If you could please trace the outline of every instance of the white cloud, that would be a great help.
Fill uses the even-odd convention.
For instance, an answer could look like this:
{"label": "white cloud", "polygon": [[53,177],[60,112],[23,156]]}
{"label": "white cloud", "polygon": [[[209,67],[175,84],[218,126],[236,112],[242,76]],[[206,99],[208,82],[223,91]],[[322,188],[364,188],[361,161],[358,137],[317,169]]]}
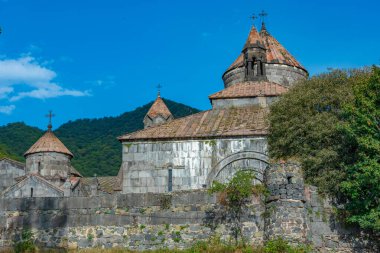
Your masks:
{"label": "white cloud", "polygon": [[64,89],[63,88],[56,85],[56,87],[53,83],[51,88],[45,88],[37,89],[27,92],[21,92],[14,96],[10,98],[10,101],[14,102],[26,97],[29,97],[39,99],[44,99],[57,97],[64,96],[71,96],[75,97],[90,96],[90,92],[88,91],[83,91]]}
{"label": "white cloud", "polygon": [[5,114],[9,114],[7,115],[11,114],[16,107],[14,105],[10,105],[8,106],[0,106],[0,113]]}
{"label": "white cloud", "polygon": [[[18,59],[4,59],[0,60],[0,99],[9,97],[9,101],[16,101],[26,97],[41,99],[51,98],[63,96],[73,96],[77,97],[90,95],[88,91],[82,91],[65,88],[52,81],[57,75],[54,71],[39,63],[31,56],[25,56]],[[26,85],[29,90],[18,91],[17,87],[21,85]]]}

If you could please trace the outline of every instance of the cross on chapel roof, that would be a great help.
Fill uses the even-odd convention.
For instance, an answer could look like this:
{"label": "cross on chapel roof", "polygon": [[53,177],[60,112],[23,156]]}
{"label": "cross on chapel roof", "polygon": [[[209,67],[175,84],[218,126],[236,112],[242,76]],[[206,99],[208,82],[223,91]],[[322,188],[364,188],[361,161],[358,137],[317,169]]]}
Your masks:
{"label": "cross on chapel roof", "polygon": [[52,127],[52,117],[56,116],[52,113],[51,109],[47,115],[44,116],[48,118],[49,118],[48,130],[51,131]]}

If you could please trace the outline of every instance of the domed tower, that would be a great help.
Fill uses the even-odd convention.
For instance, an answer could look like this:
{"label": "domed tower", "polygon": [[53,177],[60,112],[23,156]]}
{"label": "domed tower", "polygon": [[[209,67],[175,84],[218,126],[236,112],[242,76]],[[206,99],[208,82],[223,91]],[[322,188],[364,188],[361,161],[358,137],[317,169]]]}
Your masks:
{"label": "domed tower", "polygon": [[[246,81],[267,80],[267,81],[277,83],[287,87],[291,86],[300,79],[304,79],[308,77],[308,72],[267,30],[264,21],[260,32],[259,34],[253,25],[249,35],[241,54],[225,72],[222,77],[226,88],[234,84]],[[252,79],[252,73],[255,79]]]}
{"label": "domed tower", "polygon": [[143,121],[144,123],[144,129],[161,124],[168,122],[174,119],[173,115],[172,114],[162,99],[160,95],[160,92],[158,92],[157,98],[145,116]]}
{"label": "domed tower", "polygon": [[74,156],[59,139],[55,135],[52,130],[52,126],[49,122],[48,129],[40,139],[32,146],[29,149],[24,155],[26,159],[26,174],[36,174],[51,182],[58,186],[59,186],[72,174],[77,174],[77,176],[81,176],[71,167],[71,160]]}

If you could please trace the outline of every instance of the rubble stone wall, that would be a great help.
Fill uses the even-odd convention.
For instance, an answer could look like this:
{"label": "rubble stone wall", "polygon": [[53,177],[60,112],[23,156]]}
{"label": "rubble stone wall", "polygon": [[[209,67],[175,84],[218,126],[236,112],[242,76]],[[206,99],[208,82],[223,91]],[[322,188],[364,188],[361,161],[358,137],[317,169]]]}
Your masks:
{"label": "rubble stone wall", "polygon": [[[206,214],[208,210],[212,210],[216,202],[216,197],[209,195],[203,191],[175,193],[169,195],[163,194],[135,194],[103,196],[99,197],[55,198],[30,198],[10,200],[6,199],[0,200],[0,249],[10,247],[21,238],[22,231],[26,229],[33,231],[35,243],[41,247],[64,248],[72,249],[94,247],[125,247],[131,249],[142,250],[164,248],[184,248],[189,247],[196,241],[205,240],[212,236],[217,236],[226,241],[230,240],[230,232],[223,224],[215,230],[210,229],[206,224]],[[249,212],[243,217],[243,234],[247,241],[254,242],[258,244],[263,242],[263,229],[264,223],[261,214],[264,210],[263,205],[252,201]]]}
{"label": "rubble stone wall", "polygon": [[[131,249],[142,250],[164,248],[189,248],[194,242],[216,236],[228,242],[232,238],[227,225],[222,223],[215,229],[209,228],[210,212],[219,208],[217,196],[208,194],[204,189],[169,193],[134,193],[89,197],[0,199],[0,249],[10,247],[19,240],[23,231],[29,229],[33,232],[35,243],[42,247],[65,248],[112,247],[125,247]],[[355,227],[344,225],[335,214],[331,201],[318,195],[316,187],[304,185],[301,169],[296,163],[278,163],[270,166],[264,174],[262,182],[257,178],[258,183],[265,183],[270,193],[263,203],[260,198],[253,197],[243,217],[243,234],[246,241],[256,245],[277,237],[282,237],[295,243],[310,243],[317,252],[379,252],[379,236],[366,233]],[[220,163],[210,174],[215,178],[220,168],[233,167],[230,162],[245,163],[244,154],[240,154],[241,161],[238,155]]]}

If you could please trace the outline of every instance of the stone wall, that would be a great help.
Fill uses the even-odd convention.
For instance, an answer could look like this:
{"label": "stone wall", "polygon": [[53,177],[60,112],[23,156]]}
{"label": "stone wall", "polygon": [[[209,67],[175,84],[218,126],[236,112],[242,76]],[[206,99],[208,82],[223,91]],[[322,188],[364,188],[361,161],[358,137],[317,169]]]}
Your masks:
{"label": "stone wall", "polygon": [[49,183],[41,177],[34,175],[27,175],[25,179],[14,185],[8,188],[4,191],[0,193],[0,197],[13,199],[14,198],[42,197],[64,197],[64,192],[60,189]]}
{"label": "stone wall", "polygon": [[312,186],[306,186],[305,190],[306,202],[306,210],[310,229],[309,236],[310,236],[309,240],[313,242],[314,247],[321,252],[338,252],[380,252],[380,235],[370,234],[360,230],[358,227],[340,222],[339,218],[336,214],[336,210],[331,203],[331,201],[318,195],[317,188]]}
{"label": "stone wall", "polygon": [[212,101],[211,101],[213,109],[225,108],[229,108],[240,107],[256,105],[259,107],[267,107],[274,102],[278,100],[278,96],[257,96],[259,97],[243,98],[237,98],[217,99],[212,99]]}
{"label": "stone wall", "polygon": [[[132,194],[85,198],[86,197],[68,198],[30,198],[10,200],[0,199],[0,247],[11,247],[15,241],[20,239],[21,232],[27,228],[33,232],[36,244],[42,247],[84,248],[91,247],[122,247],[141,250],[163,248],[181,248],[190,247],[196,240],[204,240],[212,236],[218,236],[223,240],[230,241],[230,235],[228,230],[223,224],[214,231],[206,225],[207,211],[215,209],[216,197],[201,191],[168,194]],[[260,215],[264,210],[263,205],[253,199],[250,210],[243,219],[243,234],[248,242],[263,243],[263,220]]]}
{"label": "stone wall", "polygon": [[[39,153],[31,154],[26,157],[26,173],[28,174],[32,173],[37,174],[37,173],[44,177],[49,178],[59,177],[63,178],[67,178],[70,171],[71,165],[71,157],[65,154],[52,152],[43,152]],[[59,182],[58,185],[59,187]]]}
{"label": "stone wall", "polygon": [[375,235],[366,233],[353,226],[344,225],[334,213],[334,209],[329,199],[320,196],[316,187],[310,186],[305,186],[301,169],[298,163],[292,162],[272,164],[266,172],[266,181],[270,196],[267,198],[265,216],[265,241],[272,238],[281,237],[287,239],[288,241],[308,243],[312,244],[316,252],[379,252],[380,248],[380,237]]}
{"label": "stone wall", "polygon": [[277,83],[283,85],[287,87],[294,85],[297,81],[308,78],[308,73],[302,69],[295,67],[285,65],[277,64],[266,64],[266,72],[268,80],[271,82]]}
{"label": "stone wall", "polygon": [[0,162],[0,192],[13,185],[16,183],[16,178],[25,175],[25,168],[23,164],[6,159],[1,159]]}
{"label": "stone wall", "polygon": [[306,214],[304,190],[304,184],[302,174],[300,168],[297,164],[287,163],[273,164],[266,172],[266,179],[268,190],[270,191],[270,195],[267,200],[266,209],[267,214],[265,222],[266,222],[266,229],[265,233],[266,239],[271,239],[281,237],[291,241],[303,242],[307,242],[307,238],[308,226]]}
{"label": "stone wall", "polygon": [[221,181],[225,181],[239,169],[250,169],[255,170],[259,181],[263,181],[263,175],[267,165],[266,147],[267,149],[266,138],[256,138],[228,139],[203,140],[169,141],[143,142],[123,142],[123,162],[122,166],[123,174],[123,193],[165,192],[195,189],[201,189],[208,186],[215,179]]}
{"label": "stone wall", "polygon": [[[299,80],[307,78],[308,76],[307,72],[299,68],[286,65],[278,64],[269,64],[265,64],[266,68],[266,74],[268,81],[277,83],[283,85],[287,87],[291,86]],[[245,67],[240,67],[231,70],[225,73],[222,78],[223,78],[224,84],[226,88],[234,84],[239,83],[244,81],[245,75]]]}

